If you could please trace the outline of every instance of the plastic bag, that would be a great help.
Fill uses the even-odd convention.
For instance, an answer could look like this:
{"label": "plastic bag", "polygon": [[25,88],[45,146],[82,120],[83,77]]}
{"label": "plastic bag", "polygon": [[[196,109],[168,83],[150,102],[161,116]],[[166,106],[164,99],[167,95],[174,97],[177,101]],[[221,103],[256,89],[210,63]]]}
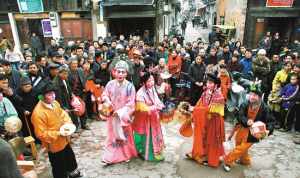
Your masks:
{"label": "plastic bag", "polygon": [[74,114],[77,116],[82,116],[85,112],[85,104],[84,102],[80,97],[76,96],[72,96],[71,103],[71,105],[75,110]]}

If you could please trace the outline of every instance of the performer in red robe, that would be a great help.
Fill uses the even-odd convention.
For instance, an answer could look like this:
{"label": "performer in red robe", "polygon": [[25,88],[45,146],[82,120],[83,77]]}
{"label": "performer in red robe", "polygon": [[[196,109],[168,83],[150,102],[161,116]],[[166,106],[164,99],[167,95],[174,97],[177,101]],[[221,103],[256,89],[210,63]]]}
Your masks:
{"label": "performer in red robe", "polygon": [[196,161],[197,163],[211,166],[212,167],[219,167],[219,157],[223,155],[224,153],[223,143],[225,139],[224,124],[224,118],[223,120],[224,112],[224,106],[225,102],[220,87],[220,80],[214,75],[208,73],[206,88],[201,97],[194,108],[192,108],[193,112],[192,117],[193,117],[194,131],[194,136],[192,152],[185,155],[188,156],[187,157]]}

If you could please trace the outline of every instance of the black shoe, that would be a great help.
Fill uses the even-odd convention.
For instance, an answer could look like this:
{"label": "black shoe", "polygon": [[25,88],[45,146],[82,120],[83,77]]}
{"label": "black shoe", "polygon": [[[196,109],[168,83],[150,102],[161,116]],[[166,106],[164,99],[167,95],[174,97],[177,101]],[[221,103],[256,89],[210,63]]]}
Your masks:
{"label": "black shoe", "polygon": [[80,127],[84,130],[91,130],[89,126],[85,125],[85,126]]}
{"label": "black shoe", "polygon": [[83,177],[83,174],[82,173],[78,171],[78,173],[74,175],[69,175],[69,178],[78,178]]}
{"label": "black shoe", "polygon": [[279,131],[282,132],[288,132],[292,130],[289,128],[280,128]]}
{"label": "black shoe", "polygon": [[276,129],[280,129],[282,127],[279,125],[275,125],[274,128]]}
{"label": "black shoe", "polygon": [[75,133],[79,134],[80,132],[80,128],[78,126],[75,131]]}

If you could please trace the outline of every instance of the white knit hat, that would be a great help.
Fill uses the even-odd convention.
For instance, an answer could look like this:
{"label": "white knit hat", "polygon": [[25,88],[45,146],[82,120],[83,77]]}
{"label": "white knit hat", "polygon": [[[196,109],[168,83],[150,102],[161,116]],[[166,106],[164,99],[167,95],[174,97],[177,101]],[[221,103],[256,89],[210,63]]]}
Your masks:
{"label": "white knit hat", "polygon": [[127,62],[122,60],[121,60],[117,62],[115,66],[115,69],[125,69],[127,72],[129,69],[129,67]]}

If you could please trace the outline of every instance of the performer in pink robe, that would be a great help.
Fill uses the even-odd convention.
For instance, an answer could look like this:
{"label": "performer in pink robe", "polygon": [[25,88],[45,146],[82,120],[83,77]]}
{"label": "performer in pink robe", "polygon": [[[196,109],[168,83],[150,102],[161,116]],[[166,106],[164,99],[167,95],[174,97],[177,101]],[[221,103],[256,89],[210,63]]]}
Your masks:
{"label": "performer in pink robe", "polygon": [[107,118],[107,129],[108,133],[106,142],[105,147],[105,151],[103,155],[102,162],[106,165],[122,162],[128,162],[132,158],[137,156],[137,152],[135,146],[133,136],[133,131],[131,125],[133,119],[132,115],[135,109],[135,89],[132,83],[131,83],[125,79],[127,75],[128,68],[128,64],[124,61],[119,61],[115,67],[116,75],[116,79],[112,80],[107,84],[103,93],[102,98],[103,102],[107,104],[112,106],[113,110],[113,114]]}

